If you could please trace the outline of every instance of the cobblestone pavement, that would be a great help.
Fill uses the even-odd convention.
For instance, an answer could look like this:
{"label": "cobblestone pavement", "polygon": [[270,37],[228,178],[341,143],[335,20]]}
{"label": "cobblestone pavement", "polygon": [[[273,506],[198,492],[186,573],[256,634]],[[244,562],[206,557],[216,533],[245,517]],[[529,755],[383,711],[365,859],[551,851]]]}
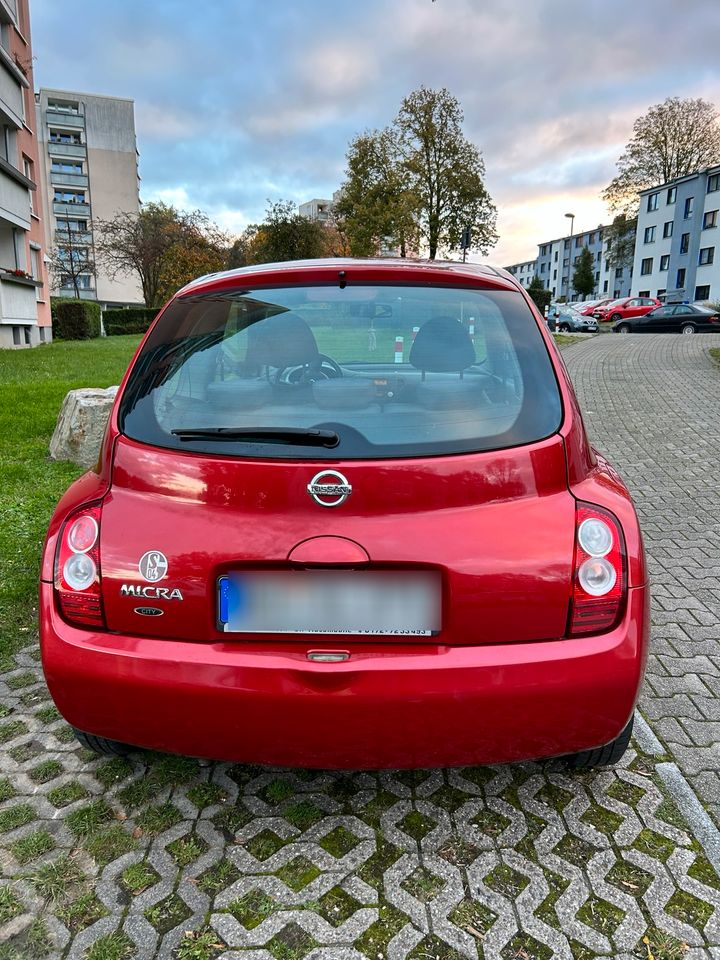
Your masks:
{"label": "cobblestone pavement", "polygon": [[[35,645],[30,645],[0,678],[0,960],[152,960],[405,960],[593,960],[702,960],[720,957],[720,880],[659,776],[672,756],[647,756],[635,744],[615,770],[571,775],[560,762],[484,768],[382,773],[309,772],[201,763],[186,758],[140,755],[100,759],[80,748],[48,698]],[[708,338],[667,338],[667,342],[604,337],[570,348],[566,355],[587,409],[592,432],[629,477],[645,519],[656,587],[656,646],[644,708],[668,749],[701,789],[711,765],[717,670],[714,634],[712,522],[717,533],[717,494],[709,468],[717,445],[712,373],[705,360]],[[662,720],[673,716],[691,743],[670,736]],[[698,755],[699,773],[688,763]]]}
{"label": "cobblestone pavement", "polygon": [[650,562],[653,603],[653,642],[641,710],[715,819],[720,824],[720,480],[720,370],[709,357],[709,347],[720,347],[720,336],[606,336],[566,349],[563,354],[580,399],[591,440],[614,463],[631,489],[640,514]]}

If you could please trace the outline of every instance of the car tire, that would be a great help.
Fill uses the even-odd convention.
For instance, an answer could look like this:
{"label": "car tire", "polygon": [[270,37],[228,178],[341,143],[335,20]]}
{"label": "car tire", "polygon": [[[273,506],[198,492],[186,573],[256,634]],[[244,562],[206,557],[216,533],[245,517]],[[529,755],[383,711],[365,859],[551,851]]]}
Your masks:
{"label": "car tire", "polygon": [[616,322],[621,319],[621,315],[619,313],[615,313],[610,316],[609,320],[612,322]]}
{"label": "car tire", "polygon": [[86,733],[75,728],[72,729],[78,742],[84,747],[102,756],[125,756],[132,752],[134,748],[131,746],[117,741]]}
{"label": "car tire", "polygon": [[629,324],[622,324],[617,327],[617,332],[623,334],[627,334],[631,332],[631,328]]}
{"label": "car tire", "polygon": [[690,323],[685,323],[681,328],[681,333],[685,335],[689,335],[694,334],[696,330],[694,325]]}
{"label": "car tire", "polygon": [[568,333],[572,330],[568,324],[563,323],[558,328],[560,332],[564,333]]}
{"label": "car tire", "polygon": [[634,714],[628,723],[615,740],[603,746],[569,755],[563,758],[570,768],[576,770],[585,770],[614,765],[622,758],[629,744],[632,735],[634,719]]}

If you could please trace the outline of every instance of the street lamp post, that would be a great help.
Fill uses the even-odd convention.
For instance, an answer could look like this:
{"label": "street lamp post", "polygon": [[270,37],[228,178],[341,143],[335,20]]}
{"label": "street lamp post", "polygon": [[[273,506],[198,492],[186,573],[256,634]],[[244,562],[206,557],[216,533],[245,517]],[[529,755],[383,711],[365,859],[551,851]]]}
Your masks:
{"label": "street lamp post", "polygon": [[570,240],[568,262],[568,280],[567,299],[569,302],[570,294],[570,284],[572,261],[572,246],[574,227],[574,213],[566,213],[565,217],[570,219],[571,223],[570,232]]}

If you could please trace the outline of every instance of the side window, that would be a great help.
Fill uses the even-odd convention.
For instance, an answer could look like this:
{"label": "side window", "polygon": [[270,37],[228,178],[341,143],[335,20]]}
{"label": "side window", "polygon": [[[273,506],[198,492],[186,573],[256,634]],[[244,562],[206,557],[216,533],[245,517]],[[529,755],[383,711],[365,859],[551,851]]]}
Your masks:
{"label": "side window", "polygon": [[676,308],[675,315],[678,316],[685,315],[689,315],[693,313],[693,312],[689,307],[685,306],[679,306]]}

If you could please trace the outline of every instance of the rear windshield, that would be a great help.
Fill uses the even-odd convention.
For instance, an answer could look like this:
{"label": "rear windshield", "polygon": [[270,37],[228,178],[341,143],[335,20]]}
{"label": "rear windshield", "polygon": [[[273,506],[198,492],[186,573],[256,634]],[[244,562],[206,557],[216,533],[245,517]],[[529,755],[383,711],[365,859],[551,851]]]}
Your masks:
{"label": "rear windshield", "polygon": [[473,452],[526,444],[552,435],[561,423],[561,398],[547,349],[527,304],[518,292],[474,290],[457,287],[347,285],[223,291],[177,298],[160,317],[133,368],[120,407],[120,430],[135,440],[163,447],[241,457],[315,459],[320,460],[407,457]]}

